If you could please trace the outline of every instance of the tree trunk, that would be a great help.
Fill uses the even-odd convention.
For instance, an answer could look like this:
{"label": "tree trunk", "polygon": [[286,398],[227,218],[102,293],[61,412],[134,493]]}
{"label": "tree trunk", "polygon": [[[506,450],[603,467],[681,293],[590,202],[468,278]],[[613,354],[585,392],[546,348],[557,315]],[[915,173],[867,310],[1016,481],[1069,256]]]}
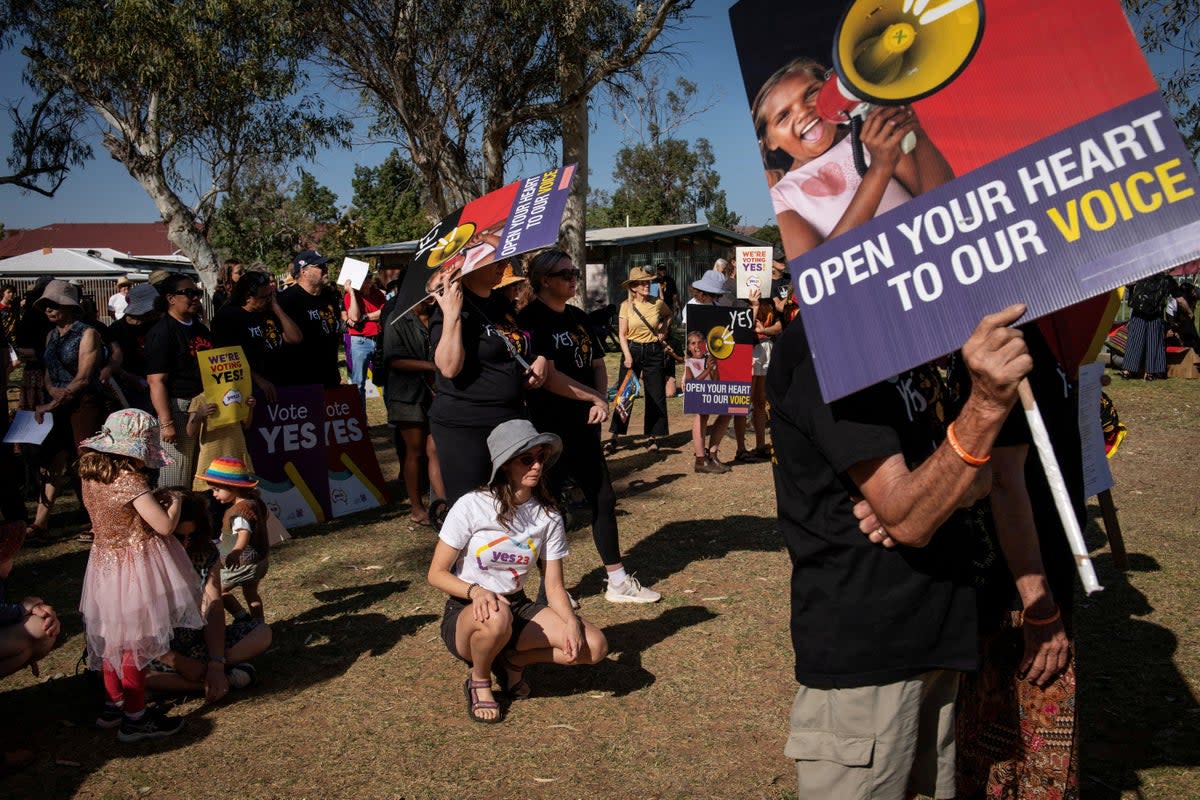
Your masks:
{"label": "tree trunk", "polygon": [[[588,99],[584,98],[565,110],[561,118],[563,164],[577,163],[576,173],[565,206],[560,232],[560,242],[581,274],[573,303],[586,310],[587,291],[586,222],[586,200],[588,192]],[[562,98],[577,94],[584,83],[585,65],[580,58],[585,50],[577,45],[580,35],[579,24],[583,14],[581,7],[582,0],[570,0],[565,3],[560,18],[558,80]]]}
{"label": "tree trunk", "polygon": [[484,132],[482,144],[484,171],[484,184],[483,191],[487,193],[501,188],[504,184],[505,152],[504,140],[505,136],[504,131],[490,126]]}
{"label": "tree trunk", "polygon": [[121,163],[151,198],[167,227],[168,238],[194,266],[209,295],[217,287],[219,263],[216,252],[201,231],[195,214],[169,186],[162,168],[162,156],[152,150],[146,152],[147,136],[139,137],[142,141],[126,143],[113,136],[105,136],[104,144],[114,159]]}

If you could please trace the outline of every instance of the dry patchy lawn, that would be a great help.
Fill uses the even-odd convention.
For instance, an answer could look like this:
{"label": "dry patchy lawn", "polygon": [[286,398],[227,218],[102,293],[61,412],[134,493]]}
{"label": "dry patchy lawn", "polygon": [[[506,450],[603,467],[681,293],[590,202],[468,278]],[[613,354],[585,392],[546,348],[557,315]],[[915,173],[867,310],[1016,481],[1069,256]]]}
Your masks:
{"label": "dry patchy lawn", "polygon": [[[566,574],[586,616],[607,631],[613,653],[597,668],[533,667],[534,699],[513,706],[504,725],[481,726],[466,719],[461,688],[466,669],[447,654],[437,634],[443,598],[423,582],[434,534],[407,523],[407,503],[305,530],[275,553],[263,589],[275,644],[257,663],[261,683],[216,706],[185,698],[175,711],[189,717],[184,733],[162,742],[120,746],[111,733],[89,727],[98,693],[74,667],[83,645],[76,605],[87,549],[69,539],[21,553],[11,586],[14,596],[37,590],[64,612],[64,644],[43,662],[43,680],[21,673],[0,683],[4,746],[26,741],[40,753],[31,769],[0,780],[0,796],[36,798],[363,798],[782,798],[795,796],[790,764],[781,753],[792,686],[787,621],[788,562],[775,526],[769,464],[740,466],[724,477],[693,474],[685,418],[673,400],[669,446],[655,454],[628,447],[609,459],[620,500],[621,535],[627,566],[665,595],[656,606],[614,606],[602,600],[601,568],[586,528],[573,532]],[[1088,531],[1105,591],[1081,602],[1079,646],[1085,797],[1200,797],[1200,734],[1197,566],[1200,383],[1118,383],[1109,390],[1131,432],[1114,464],[1117,502],[1133,569],[1123,576],[1114,570],[1098,529]],[[387,475],[397,473],[385,426],[372,429]],[[66,506],[56,519],[65,533],[73,517]]]}

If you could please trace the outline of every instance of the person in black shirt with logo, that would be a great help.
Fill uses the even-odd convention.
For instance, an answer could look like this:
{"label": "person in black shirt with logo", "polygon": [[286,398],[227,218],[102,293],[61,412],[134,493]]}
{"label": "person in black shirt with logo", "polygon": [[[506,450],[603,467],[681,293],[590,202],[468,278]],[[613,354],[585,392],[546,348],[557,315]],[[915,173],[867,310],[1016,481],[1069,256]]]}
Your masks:
{"label": "person in black shirt with logo", "polygon": [[[939,373],[930,365],[915,368],[828,405],[821,397],[803,323],[795,319],[781,336],[768,377],[778,513],[793,565],[791,627],[799,689],[792,707],[787,754],[796,761],[799,796],[903,796],[907,790],[944,798],[954,796],[954,704],[960,673],[976,667],[976,608],[968,568],[970,530],[957,514],[991,489],[987,464],[993,444],[1016,398],[1017,384],[1032,366],[1020,332],[1008,327],[1026,311],[1019,304],[983,318],[962,350],[974,387],[955,421],[947,425],[946,395]],[[862,532],[890,537],[898,546],[881,548]],[[855,504],[874,510],[859,521]]]}
{"label": "person in black shirt with logo", "polygon": [[203,292],[191,277],[180,273],[171,273],[157,287],[166,300],[167,312],[146,334],[145,347],[146,365],[151,401],[160,424],[163,449],[175,463],[160,468],[159,486],[190,485],[195,475],[196,441],[186,433],[187,409],[192,399],[203,391],[197,352],[213,348],[211,333],[198,317]]}
{"label": "person in black shirt with logo", "polygon": [[342,300],[328,285],[326,281],[328,259],[314,251],[302,251],[292,262],[291,271],[296,283],[284,291],[278,299],[278,306],[298,327],[303,339],[300,343],[286,345],[286,368],[279,377],[278,384],[290,386],[318,384],[330,389],[342,383],[338,363],[338,347],[342,339],[340,323],[342,311]]}
{"label": "person in black shirt with logo", "polygon": [[271,285],[271,276],[265,272],[249,271],[244,273],[234,286],[228,301],[216,314],[213,321],[213,335],[217,347],[241,345],[249,364],[255,386],[263,393],[268,401],[275,402],[275,385],[287,381],[287,363],[284,358],[285,345],[298,345],[303,338],[300,328],[280,306],[277,293]]}
{"label": "person in black shirt with logo", "polygon": [[524,389],[541,387],[547,378],[547,359],[532,355],[528,333],[520,329],[513,317],[512,305],[503,294],[492,289],[500,280],[505,262],[500,260],[477,268],[459,279],[447,273],[435,277],[433,290],[438,306],[431,319],[430,338],[436,370],[435,395],[428,418],[442,470],[447,502],[451,505],[465,493],[486,484],[492,471],[486,436],[500,423],[526,416]]}
{"label": "person in black shirt with logo", "polygon": [[616,500],[603,453],[599,425],[607,417],[607,378],[603,348],[595,336],[584,311],[568,303],[573,297],[580,274],[565,251],[554,249],[543,251],[528,261],[526,272],[536,297],[518,315],[518,325],[531,333],[534,353],[547,358],[554,370],[544,389],[530,392],[527,399],[531,418],[538,431],[555,433],[563,440],[563,455],[550,470],[551,487],[557,494],[569,474],[575,480],[591,507],[593,539],[607,572],[606,600],[618,603],[651,603],[660,599],[660,594],[644,587],[623,568],[616,517]]}

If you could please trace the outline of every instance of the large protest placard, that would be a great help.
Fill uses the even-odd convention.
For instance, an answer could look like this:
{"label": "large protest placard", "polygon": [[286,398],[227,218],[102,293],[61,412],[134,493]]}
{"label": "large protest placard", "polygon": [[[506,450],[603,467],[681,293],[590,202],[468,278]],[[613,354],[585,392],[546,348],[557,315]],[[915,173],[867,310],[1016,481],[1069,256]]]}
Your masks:
{"label": "large protest placard", "polygon": [[[961,346],[981,317],[1017,301],[1029,305],[1028,318],[1040,317],[1200,254],[1200,181],[1117,0],[1057,0],[1048,4],[1015,0],[936,0],[854,4],[838,0],[741,0],[730,12],[748,98],[798,302],[824,398],[832,400]],[[879,106],[863,125],[869,178],[860,178],[845,127],[825,120],[815,110],[828,66],[873,99],[896,102],[913,97],[912,108]],[[895,126],[915,132],[916,149],[903,154]],[[788,31],[764,46],[764,31]],[[925,84],[921,76],[946,71]]]}
{"label": "large protest placard", "polygon": [[332,516],[325,459],[324,391],[320,386],[277,387],[277,400],[273,402],[262,401],[256,410],[253,426],[246,432],[247,445],[259,479],[259,488],[265,503],[288,529],[325,521]]}
{"label": "large protest placard", "polygon": [[555,244],[576,165],[572,164],[549,170],[514,182],[477,199],[439,221],[418,242],[414,259],[405,272],[397,302],[398,307],[408,310],[430,295],[432,281],[441,274],[463,275],[481,266]]}
{"label": "large protest placard", "polygon": [[762,297],[769,297],[772,278],[773,247],[735,247],[735,256],[736,291],[738,299],[749,299],[751,288],[757,288]]}
{"label": "large protest placard", "polygon": [[685,305],[686,354],[685,371],[693,377],[687,379],[684,394],[684,412],[695,414],[721,414],[744,415],[749,413],[753,350],[756,339],[753,315],[750,309],[696,304]]}
{"label": "large protest placard", "polygon": [[335,518],[360,511],[385,505],[389,502],[382,473],[369,435],[365,411],[358,397],[357,387],[349,385],[325,390],[326,469],[332,513]]}
{"label": "large protest placard", "polygon": [[278,387],[276,403],[262,401],[247,436],[247,444],[260,482],[259,487],[265,503],[289,529],[351,514],[390,502],[368,429],[366,417],[355,386],[326,389],[319,386]]}
{"label": "large protest placard", "polygon": [[204,395],[208,402],[217,406],[217,413],[206,420],[209,429],[240,423],[249,416],[249,407],[246,402],[253,392],[251,372],[243,350],[240,345],[199,351],[197,355]]}

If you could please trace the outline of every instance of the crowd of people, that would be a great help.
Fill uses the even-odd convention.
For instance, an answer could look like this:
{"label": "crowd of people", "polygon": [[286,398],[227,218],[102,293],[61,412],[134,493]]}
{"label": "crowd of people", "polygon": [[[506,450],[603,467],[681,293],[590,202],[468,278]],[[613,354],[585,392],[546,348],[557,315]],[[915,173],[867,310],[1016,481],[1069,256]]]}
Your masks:
{"label": "crowd of people", "polygon": [[[24,455],[37,466],[38,504],[31,520],[13,485],[0,489],[0,592],[23,540],[46,539],[53,501],[69,476],[83,503],[92,547],[81,600],[89,666],[102,674],[106,701],[96,720],[126,742],[172,734],[183,721],[146,710],[145,690],[202,692],[213,701],[256,680],[252,662],[272,641],[261,587],[270,563],[269,511],[259,496],[241,426],[207,427],[215,408],[202,394],[196,351],[237,344],[246,352],[258,402],[274,402],[279,386],[342,384],[341,356],[362,397],[371,378],[381,387],[414,523],[438,528],[427,580],[447,596],[441,631],[447,650],[469,667],[461,692],[470,719],[492,725],[535,690],[524,673],[531,663],[595,664],[609,651],[605,632],[581,617],[563,582],[562,561],[568,550],[562,510],[571,485],[584,497],[610,603],[654,603],[661,597],[625,567],[607,455],[626,445],[628,417],[611,416],[604,348],[589,316],[572,304],[581,274],[566,252],[549,248],[514,264],[500,261],[436,280],[433,295],[410,310],[398,307],[399,271],[382,270],[359,288],[330,286],[327,258],[308,250],[292,260],[284,290],[262,265],[226,264],[207,323],[201,287],[181,272],[119,289],[108,304],[115,321],[106,328],[84,309],[75,286],[53,278],[38,283],[17,315],[14,297],[0,288],[0,326],[25,364],[21,407],[54,420],[50,438]],[[1025,311],[1017,305],[986,317],[947,364],[922,366],[831,404],[822,401],[784,260],[778,258],[769,292],[736,299],[731,266],[723,258],[685,288],[687,303],[664,269],[631,268],[618,311],[619,384],[632,372],[644,387],[644,448],[656,453],[669,433],[668,396],[714,376],[717,365],[687,321],[688,310],[705,305],[742,306],[753,320],[754,344],[749,414],[694,415],[690,427],[695,473],[723,475],[739,463],[773,461],[780,529],[793,564],[791,626],[798,684],[786,752],[795,762],[802,796],[1074,796],[1078,793],[1072,631],[1073,563],[1042,472],[1031,461],[1023,416],[1010,414],[1021,378],[1033,382],[1050,425],[1079,514],[1083,511],[1074,386],[1034,326],[1012,327]],[[56,612],[40,597],[0,606],[0,672],[34,664],[53,647],[60,628]],[[737,452],[726,462],[719,453],[732,423]],[[536,594],[525,585],[533,564],[541,574]]]}

